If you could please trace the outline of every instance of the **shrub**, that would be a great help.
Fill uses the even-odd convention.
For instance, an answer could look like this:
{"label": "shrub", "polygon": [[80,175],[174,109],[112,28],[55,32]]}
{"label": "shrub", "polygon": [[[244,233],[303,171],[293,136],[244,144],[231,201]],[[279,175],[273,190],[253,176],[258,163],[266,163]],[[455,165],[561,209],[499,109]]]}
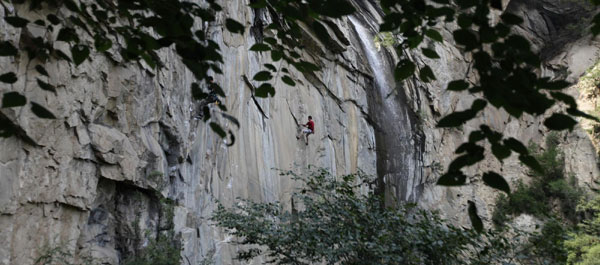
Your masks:
{"label": "shrub", "polygon": [[565,264],[569,256],[569,251],[564,242],[570,238],[568,232],[573,226],[562,222],[573,224],[577,222],[578,216],[576,211],[577,205],[582,196],[583,192],[577,185],[576,178],[571,175],[567,178],[565,172],[565,166],[563,154],[558,147],[559,143],[558,133],[550,133],[546,139],[546,149],[542,152],[540,147],[534,144],[530,144],[529,148],[543,168],[544,174],[531,171],[532,179],[527,185],[520,180],[516,183],[516,187],[509,196],[502,194],[498,197],[495,210],[492,216],[492,220],[496,227],[502,226],[514,216],[525,213],[546,221],[540,233],[529,238],[529,247],[533,253],[531,262],[542,264]]}
{"label": "shrub", "polygon": [[165,233],[161,233],[156,239],[151,240],[147,247],[143,249],[134,257],[128,259],[123,262],[124,265],[180,265],[181,257],[180,255],[181,249],[179,241],[175,239],[171,231]]}
{"label": "shrub", "polygon": [[370,180],[362,175],[350,175],[338,178],[321,169],[305,177],[299,177],[294,175],[294,179],[304,182],[307,187],[293,194],[292,209],[287,210],[279,203],[257,203],[242,199],[230,209],[221,205],[214,213],[211,219],[217,226],[224,228],[238,239],[233,241],[241,245],[238,258],[248,260],[263,255],[269,263],[280,264],[309,264],[313,263],[334,264],[493,264],[512,263],[521,259],[532,258],[533,251],[517,245],[515,238],[522,236],[522,233],[512,232],[508,238],[503,231],[485,231],[480,234],[474,231],[452,226],[439,217],[436,213],[418,209],[414,206],[402,205],[394,209],[383,206],[382,198],[366,187]]}
{"label": "shrub", "polygon": [[586,265],[597,264],[600,259],[600,196],[597,195],[592,199],[588,201],[581,201],[577,208],[577,212],[586,218],[582,222],[577,225],[578,231],[571,234],[571,238],[565,242],[565,246],[568,251],[568,264],[579,264]]}
{"label": "shrub", "polygon": [[92,258],[90,253],[79,253],[79,255],[75,255],[73,251],[71,251],[67,243],[63,242],[52,247],[48,244],[41,249],[40,254],[33,262],[34,265],[98,265],[103,263],[96,261]]}
{"label": "shrub", "polygon": [[566,226],[559,220],[551,219],[544,224],[541,233],[531,236],[529,240],[531,246],[534,253],[533,258],[534,256],[538,264],[564,264],[567,260],[568,252],[563,243],[569,238]]}
{"label": "shrub", "polygon": [[[517,181],[515,190],[508,196],[501,194],[497,200],[497,206],[492,217],[494,224],[498,226],[502,225],[513,216],[525,213],[540,218],[547,218],[555,215],[560,218],[567,220],[575,224],[577,220],[576,207],[583,193],[581,189],[577,186],[576,178],[572,175],[567,178],[565,172],[565,165],[563,155],[559,148],[559,136],[555,133],[550,133],[546,138],[546,150],[540,152],[540,147],[534,144],[530,144],[529,148],[539,162],[545,173],[530,172],[533,178],[529,184],[525,184],[521,180]],[[554,202],[558,202],[559,209],[554,208]]]}
{"label": "shrub", "polygon": [[[148,246],[134,254],[134,256],[130,257],[123,262],[124,265],[179,265],[181,260],[181,244],[179,238],[175,234],[173,220],[174,219],[175,203],[173,200],[163,197],[158,191],[154,195],[159,198],[160,206],[158,229],[155,237],[150,239]],[[149,236],[152,232],[148,230],[144,235]],[[139,238],[141,233],[137,232]],[[139,225],[134,225],[134,227],[139,227]]]}

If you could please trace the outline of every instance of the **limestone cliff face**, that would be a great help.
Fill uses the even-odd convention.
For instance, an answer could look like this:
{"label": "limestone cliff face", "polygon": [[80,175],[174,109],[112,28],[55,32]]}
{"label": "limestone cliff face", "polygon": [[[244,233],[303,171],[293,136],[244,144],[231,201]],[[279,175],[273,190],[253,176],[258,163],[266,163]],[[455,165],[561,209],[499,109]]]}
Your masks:
{"label": "limestone cliff face", "polygon": [[[224,32],[221,21],[228,16],[256,27],[271,20],[269,14],[259,14],[247,7],[248,1],[228,1],[218,23],[206,25],[212,38],[220,44],[224,57],[223,74],[215,78],[228,95],[223,103],[240,122],[239,128],[224,118],[217,108],[212,107],[213,119],[233,131],[236,137],[236,144],[227,148],[228,142],[214,134],[206,123],[194,119],[198,109],[190,94],[191,75],[171,52],[162,53],[167,68],[156,73],[143,64],[119,68],[110,60],[119,60],[119,54],[111,49],[112,59],[99,54],[75,69],[64,61],[48,63],[49,83],[59,84],[57,93],[47,93],[36,86],[35,63],[29,64],[24,56],[14,61],[1,57],[0,70],[18,72],[19,82],[1,91],[18,91],[34,101],[48,107],[58,118],[52,121],[36,119],[27,108],[2,109],[1,114],[22,130],[18,136],[0,140],[0,228],[0,264],[30,264],[47,249],[59,246],[78,256],[90,256],[111,264],[117,264],[148,244],[153,234],[173,229],[182,242],[183,256],[194,265],[206,258],[213,259],[219,264],[231,264],[234,251],[226,244],[227,238],[207,221],[218,201],[228,205],[237,197],[263,201],[289,201],[289,196],[296,184],[288,178],[279,176],[277,169],[303,171],[310,165],[328,168],[335,174],[348,174],[360,169],[371,175],[376,175],[376,145],[373,121],[369,116],[368,93],[372,86],[372,75],[355,36],[347,25],[340,25],[344,35],[354,43],[342,52],[335,53],[307,32],[306,41],[313,45],[309,55],[325,70],[308,80],[295,72],[299,85],[293,89],[281,82],[276,83],[277,95],[269,99],[255,99],[243,76],[252,76],[261,69],[261,64],[269,61],[269,56],[247,51],[260,37],[249,30],[243,37]],[[298,123],[306,121],[308,115],[312,115],[316,123],[316,133],[310,137],[309,145],[297,140]],[[0,24],[2,38],[17,43],[28,33],[13,29],[2,20]],[[173,200],[172,216],[166,215],[162,196]],[[32,14],[23,6],[18,14],[33,19],[44,14]],[[57,43],[55,48],[69,49]]]}
{"label": "limestone cliff face", "polygon": [[[437,178],[451,159],[455,148],[464,141],[469,130],[484,121],[497,130],[525,141],[540,141],[544,133],[540,121],[532,119],[514,120],[501,111],[490,111],[464,127],[463,131],[435,129],[435,122],[443,115],[469,106],[472,100],[468,95],[445,92],[445,83],[467,76],[470,60],[450,44],[434,46],[443,59],[431,65],[439,80],[429,85],[413,80],[396,86],[391,76],[392,67],[400,56],[411,56],[418,62],[428,61],[417,54],[398,55],[392,50],[374,48],[372,41],[380,16],[372,1],[353,0],[360,13],[329,26],[338,43],[323,44],[307,29],[304,34],[307,48],[302,55],[320,65],[323,70],[313,77],[291,72],[299,85],[291,88],[279,80],[275,85],[276,96],[266,99],[253,98],[249,84],[243,77],[252,77],[271,56],[247,51],[263,36],[258,29],[270,22],[273,14],[247,8],[248,0],[223,2],[225,9],[215,24],[203,25],[220,46],[224,57],[223,74],[215,78],[228,95],[222,102],[240,122],[239,127],[224,117],[217,107],[211,107],[213,120],[232,130],[236,137],[234,145],[214,134],[207,124],[195,119],[198,105],[192,99],[189,88],[193,78],[170,52],[161,53],[167,67],[157,73],[144,64],[121,67],[113,63],[120,61],[118,53],[111,49],[112,59],[100,54],[76,68],[63,61],[46,63],[51,83],[59,84],[57,93],[48,93],[37,88],[34,66],[23,56],[14,60],[0,57],[0,72],[15,71],[21,77],[15,85],[1,87],[2,91],[17,91],[52,110],[59,119],[51,121],[38,119],[26,108],[1,109],[0,116],[20,128],[20,135],[0,141],[0,264],[30,264],[49,247],[60,246],[79,257],[91,256],[109,264],[117,264],[146,246],[153,234],[173,230],[182,244],[184,263],[197,264],[204,260],[212,260],[217,264],[234,264],[235,247],[227,244],[231,239],[207,221],[219,201],[228,206],[238,197],[255,200],[289,202],[291,192],[299,184],[278,174],[278,169],[304,172],[309,165],[328,168],[336,175],[362,171],[383,178],[389,203],[412,200],[426,207],[440,209],[448,219],[467,225],[466,200],[475,200],[486,218],[490,213],[495,192],[474,180],[469,187],[448,189],[434,186]],[[575,79],[592,63],[599,44],[582,37],[552,50],[547,61],[547,74],[552,75],[567,67],[570,78]],[[598,175],[594,150],[585,132],[579,129],[563,137],[570,170],[587,184]],[[539,19],[546,11],[525,1],[512,0],[507,7],[531,15],[522,30],[539,46],[551,39],[557,27],[551,19]],[[307,144],[294,138],[299,128],[296,123],[305,123],[308,115],[314,116],[316,131]],[[0,37],[18,44],[25,34],[42,35],[43,32],[20,32],[0,21]],[[227,33],[222,26],[225,17],[231,17],[251,27],[243,36]],[[526,177],[526,171],[514,158],[503,164],[503,174],[513,179]],[[490,169],[500,170],[501,165],[492,159],[470,171],[471,175]],[[29,13],[25,6],[18,14],[34,19],[42,14]],[[554,28],[545,35],[537,34],[539,28]],[[451,39],[451,26],[443,30],[446,39]],[[55,48],[68,49],[57,43]]]}

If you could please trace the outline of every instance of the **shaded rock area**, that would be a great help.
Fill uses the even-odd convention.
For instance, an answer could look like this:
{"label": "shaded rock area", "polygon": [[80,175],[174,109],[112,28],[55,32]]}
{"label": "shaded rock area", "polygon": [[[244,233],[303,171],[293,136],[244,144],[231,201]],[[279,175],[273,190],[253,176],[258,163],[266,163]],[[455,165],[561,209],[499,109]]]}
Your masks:
{"label": "shaded rock area", "polygon": [[[228,207],[239,197],[259,201],[290,203],[290,195],[300,184],[279,174],[279,170],[292,170],[301,175],[310,166],[328,168],[335,176],[361,171],[377,177],[389,205],[410,201],[430,209],[439,209],[446,218],[459,225],[470,226],[466,213],[467,200],[475,201],[485,221],[489,221],[497,192],[481,184],[481,171],[496,170],[512,180],[528,178],[527,170],[513,157],[500,164],[491,157],[466,172],[473,177],[465,187],[445,188],[433,185],[453,157],[455,148],[466,140],[469,131],[485,122],[497,131],[524,141],[541,142],[546,133],[541,120],[525,117],[516,121],[500,110],[490,110],[460,129],[437,129],[434,124],[444,115],[470,106],[474,98],[470,95],[445,91],[446,84],[453,79],[476,80],[470,70],[472,60],[448,41],[443,44],[425,43],[442,57],[436,62],[408,50],[399,55],[391,48],[374,49],[371,45],[381,14],[372,1],[358,0],[351,1],[360,11],[355,17],[324,23],[332,39],[323,44],[308,27],[303,28],[303,57],[323,67],[320,73],[303,75],[281,61],[273,63],[268,53],[248,52],[249,47],[274,33],[263,30],[265,25],[278,20],[278,14],[268,10],[257,11],[247,7],[249,0],[221,1],[225,9],[214,24],[200,25],[208,31],[208,36],[220,45],[224,57],[223,74],[213,76],[228,96],[221,101],[229,111],[225,114],[211,104],[212,120],[236,134],[235,144],[214,134],[207,124],[197,119],[199,103],[192,100],[190,88],[193,77],[170,51],[159,53],[166,68],[157,72],[143,63],[122,66],[118,50],[110,49],[107,56],[98,53],[75,69],[65,61],[50,61],[45,64],[50,76],[46,81],[56,85],[58,93],[49,93],[38,88],[35,82],[38,75],[24,54],[19,58],[0,57],[0,72],[14,71],[21,77],[17,83],[0,88],[1,92],[16,91],[50,109],[58,118],[54,120],[37,119],[28,108],[0,109],[0,119],[10,121],[17,134],[10,138],[0,138],[0,265],[31,264],[49,248],[60,246],[80,260],[90,257],[108,264],[118,264],[138,254],[162,233],[173,233],[180,244],[183,263],[198,264],[209,259],[218,264],[241,264],[234,257],[237,250],[232,238],[206,221],[219,202]],[[526,22],[520,30],[545,56],[543,75],[564,76],[574,81],[597,60],[600,43],[583,33],[575,37],[569,35],[569,25],[579,25],[588,10],[570,2],[513,0],[503,2],[508,9],[526,15]],[[576,175],[582,184],[591,184],[599,175],[594,148],[583,129],[561,135],[568,169]],[[247,79],[261,70],[263,62],[290,69],[291,75],[298,85],[292,88],[279,80],[275,81],[276,96],[265,99],[253,97],[253,88],[260,84]],[[438,80],[426,85],[415,79],[396,85],[392,80],[393,65],[402,57],[409,57],[421,65],[430,64]],[[294,137],[309,115],[313,116],[317,128],[308,145]],[[0,38],[17,43],[28,34],[9,26],[0,19]],[[243,36],[230,34],[223,27],[226,16],[251,26]],[[451,40],[453,24],[439,28],[446,40]],[[23,6],[18,15],[33,19],[38,16]],[[232,115],[240,121],[239,127],[224,116]],[[64,43],[54,43],[56,49],[68,49]],[[259,257],[250,264],[264,264]]]}

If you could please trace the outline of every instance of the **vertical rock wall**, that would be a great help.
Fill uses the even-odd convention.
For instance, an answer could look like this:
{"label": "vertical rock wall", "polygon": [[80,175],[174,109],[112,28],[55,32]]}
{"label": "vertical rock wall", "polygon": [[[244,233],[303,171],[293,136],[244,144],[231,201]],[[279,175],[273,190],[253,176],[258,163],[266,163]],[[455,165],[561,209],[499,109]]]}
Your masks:
{"label": "vertical rock wall", "polygon": [[[452,111],[465,109],[474,99],[468,95],[448,92],[443,88],[453,79],[469,78],[470,58],[449,43],[442,45],[427,43],[443,58],[434,62],[412,53],[399,54],[385,48],[379,51],[370,45],[381,14],[371,1],[356,0],[352,3],[360,10],[354,17],[327,25],[335,41],[324,45],[306,28],[303,57],[312,60],[324,69],[316,75],[304,76],[282,62],[272,63],[269,54],[248,52],[248,48],[263,37],[261,27],[270,23],[274,14],[247,8],[248,0],[222,2],[225,9],[214,24],[202,25],[221,47],[224,57],[223,74],[214,77],[228,95],[222,102],[240,122],[239,127],[226,118],[215,106],[211,106],[213,120],[232,130],[237,139],[234,145],[214,134],[207,124],[198,120],[198,103],[192,100],[189,87],[193,79],[173,53],[160,53],[166,68],[157,73],[143,63],[120,66],[119,53],[111,49],[108,56],[97,54],[76,69],[64,61],[51,61],[45,64],[51,77],[47,81],[58,86],[57,93],[42,91],[36,85],[35,62],[29,63],[25,55],[15,59],[0,56],[0,73],[14,71],[21,77],[14,85],[0,87],[1,92],[16,91],[49,108],[59,119],[50,121],[35,118],[28,108],[0,109],[0,118],[9,120],[21,132],[16,136],[0,140],[0,264],[32,264],[36,258],[57,247],[75,255],[74,262],[89,256],[110,264],[116,264],[138,253],[160,233],[174,232],[182,248],[183,263],[197,264],[210,260],[218,264],[235,264],[236,247],[227,243],[232,240],[207,221],[218,202],[229,205],[238,197],[261,201],[279,201],[289,203],[291,193],[299,184],[278,174],[278,169],[305,172],[308,165],[329,168],[335,176],[360,171],[377,176],[385,183],[387,202],[414,201],[425,207],[440,209],[445,216],[459,224],[467,225],[466,200],[475,200],[485,219],[490,216],[495,192],[480,183],[480,178],[470,179],[470,186],[449,189],[435,186],[435,182],[453,157],[454,149],[465,140],[469,131],[484,122],[507,136],[540,142],[545,132],[540,121],[529,118],[514,120],[501,111],[489,111],[460,129],[443,130],[435,128],[436,120]],[[557,75],[566,66],[570,78],[576,79],[592,60],[580,59],[598,50],[596,41],[581,38],[554,49],[546,64],[546,75]],[[593,147],[583,130],[563,135],[567,166],[585,183],[590,183],[598,174]],[[263,62],[289,68],[298,85],[291,88],[279,80],[275,83],[276,95],[269,99],[252,98],[251,87],[259,84],[244,81],[262,69]],[[438,80],[429,85],[412,80],[392,88],[391,69],[400,56],[409,56],[418,62],[432,65]],[[544,43],[545,39],[531,34],[532,29],[551,28],[551,19],[536,19],[539,6],[513,0],[507,8],[529,14],[528,20],[521,30],[535,43]],[[512,180],[526,177],[526,170],[512,157],[503,166],[491,159],[467,172],[475,176],[490,169],[500,171]],[[44,36],[44,32],[15,30],[0,19],[0,38],[17,44],[28,34]],[[317,128],[308,145],[294,137],[309,114],[314,117]],[[221,27],[226,16],[251,26],[243,36],[229,34]],[[18,14],[33,20],[46,14],[29,13],[26,6],[19,6]],[[440,29],[448,41],[452,38],[450,25]],[[65,43],[54,43],[56,49],[69,50]]]}
{"label": "vertical rock wall", "polygon": [[[207,259],[220,264],[232,264],[235,249],[226,243],[230,240],[207,221],[218,201],[228,206],[238,197],[255,200],[289,202],[290,194],[298,184],[278,174],[278,169],[304,172],[309,165],[328,168],[336,175],[353,173],[360,169],[371,175],[377,175],[375,131],[367,98],[373,82],[373,76],[354,33],[346,22],[339,25],[338,48],[322,44],[307,29],[305,40],[309,48],[303,56],[312,59],[324,69],[319,75],[304,77],[282,62],[273,63],[277,67],[289,67],[298,85],[291,88],[279,80],[275,84],[276,96],[268,99],[253,98],[250,87],[259,84],[244,81],[243,76],[251,77],[271,58],[267,55],[247,51],[261,36],[253,29],[240,36],[225,32],[221,25],[226,16],[256,27],[270,22],[270,14],[258,13],[247,7],[248,1],[223,2],[225,9],[215,24],[203,25],[220,45],[224,56],[223,74],[214,77],[228,95],[222,102],[240,122],[239,128],[225,117],[215,106],[211,106],[213,120],[232,130],[237,142],[228,148],[229,139],[217,137],[206,124],[194,118],[197,114],[197,103],[192,101],[189,87],[193,78],[170,52],[160,53],[167,66],[157,73],[143,63],[121,66],[118,51],[109,50],[110,56],[96,55],[76,68],[64,61],[51,61],[45,64],[50,76],[48,82],[57,86],[57,93],[42,91],[34,84],[38,77],[33,68],[38,62],[29,63],[25,55],[15,59],[1,57],[0,72],[15,71],[21,79],[13,85],[2,87],[2,92],[17,91],[48,108],[57,116],[57,120],[39,120],[26,107],[1,110],[1,115],[21,131],[20,135],[0,140],[0,228],[0,264],[31,264],[38,258],[56,249],[74,255],[72,262],[76,263],[88,257],[110,264],[122,262],[150,244],[159,232],[174,231],[182,244],[184,261],[196,264]],[[310,136],[308,145],[296,139],[299,128],[296,123],[305,123],[308,115],[313,115],[317,132]],[[0,26],[1,37],[18,44],[27,33],[10,27],[2,20]],[[26,6],[17,6],[19,15],[33,20],[46,14],[29,13]],[[57,41],[55,48],[66,51],[69,47]],[[173,215],[170,221],[166,212],[171,204]],[[353,44],[340,50],[345,41]]]}

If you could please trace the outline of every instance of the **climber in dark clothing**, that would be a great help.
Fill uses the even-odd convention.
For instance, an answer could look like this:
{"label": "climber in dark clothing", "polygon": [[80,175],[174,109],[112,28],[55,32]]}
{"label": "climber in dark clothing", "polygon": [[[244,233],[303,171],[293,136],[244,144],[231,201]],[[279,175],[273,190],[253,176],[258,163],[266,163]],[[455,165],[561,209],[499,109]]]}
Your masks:
{"label": "climber in dark clothing", "polygon": [[[306,145],[308,145],[308,137],[310,134],[314,134],[314,121],[312,120],[312,116],[308,116],[308,122],[305,124],[298,124],[306,128],[302,130],[302,133],[305,135]],[[297,136],[297,139],[300,139],[301,136]]]}
{"label": "climber in dark clothing", "polygon": [[217,90],[216,85],[212,76],[207,76],[207,86],[208,94],[202,93],[201,91],[199,97],[203,98],[197,102],[197,110],[196,114],[195,119],[199,119],[204,118],[206,112],[210,111],[208,107],[210,103],[213,103],[220,106],[221,102],[217,95]]}

